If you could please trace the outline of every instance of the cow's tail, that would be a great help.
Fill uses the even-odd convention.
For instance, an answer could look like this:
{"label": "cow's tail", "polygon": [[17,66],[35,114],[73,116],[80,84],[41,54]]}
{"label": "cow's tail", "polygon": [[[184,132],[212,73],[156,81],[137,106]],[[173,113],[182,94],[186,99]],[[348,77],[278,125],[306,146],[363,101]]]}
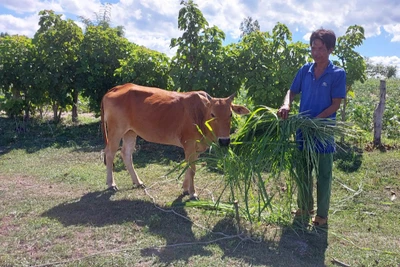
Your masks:
{"label": "cow's tail", "polygon": [[[105,119],[104,112],[103,100],[102,102],[101,100],[101,124],[102,134],[104,139],[105,147],[107,146],[108,142],[107,127],[107,123]],[[103,158],[105,166],[106,164],[106,156],[103,152]]]}

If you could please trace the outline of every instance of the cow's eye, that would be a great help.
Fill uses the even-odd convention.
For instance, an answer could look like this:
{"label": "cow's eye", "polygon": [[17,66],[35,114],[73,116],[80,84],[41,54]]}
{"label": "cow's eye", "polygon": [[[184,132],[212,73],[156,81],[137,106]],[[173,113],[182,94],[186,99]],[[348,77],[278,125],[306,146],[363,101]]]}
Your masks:
{"label": "cow's eye", "polygon": [[212,112],[211,115],[211,117],[215,118],[215,116]]}

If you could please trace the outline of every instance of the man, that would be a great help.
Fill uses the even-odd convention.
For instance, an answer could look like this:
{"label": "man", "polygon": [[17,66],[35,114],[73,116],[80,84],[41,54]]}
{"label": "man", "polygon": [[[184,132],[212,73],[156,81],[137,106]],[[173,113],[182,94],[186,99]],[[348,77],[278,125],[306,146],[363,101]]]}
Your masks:
{"label": "man", "polygon": [[[300,103],[300,112],[312,118],[328,118],[334,120],[336,119],[336,112],[339,108],[342,100],[346,95],[346,75],[344,70],[336,66],[329,60],[329,56],[334,49],[336,42],[336,37],[333,31],[324,29],[320,29],[313,32],[310,38],[311,55],[314,61],[313,63],[308,63],[301,67],[285,97],[284,102],[278,111],[278,116],[283,119],[287,119],[289,114],[291,105],[296,94],[301,94]],[[331,190],[333,159],[333,153],[335,150],[335,144],[332,136],[332,140],[323,144],[317,141],[315,149],[317,153],[317,161],[315,166],[317,170],[317,211],[315,216],[312,221],[315,226],[322,226],[327,224]],[[312,165],[297,169],[299,177],[298,190],[298,199],[297,203],[299,208],[296,212],[297,217],[306,217],[309,219],[314,212],[313,205],[314,205],[312,192],[313,187],[312,170]],[[301,133],[297,135],[298,141],[301,141]],[[309,164],[310,160],[304,160],[304,164]]]}

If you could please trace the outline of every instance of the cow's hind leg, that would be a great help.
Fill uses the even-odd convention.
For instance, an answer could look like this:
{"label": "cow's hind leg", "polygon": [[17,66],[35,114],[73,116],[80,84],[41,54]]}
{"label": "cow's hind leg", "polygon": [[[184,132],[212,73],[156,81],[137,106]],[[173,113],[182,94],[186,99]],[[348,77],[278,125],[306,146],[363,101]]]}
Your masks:
{"label": "cow's hind leg", "polygon": [[128,131],[123,137],[123,143],[121,151],[121,155],[123,159],[125,165],[132,179],[132,181],[135,185],[140,187],[144,187],[143,183],[138,176],[133,166],[132,157],[132,155],[135,149],[136,143],[137,134],[136,133],[132,131]]}
{"label": "cow's hind leg", "polygon": [[117,191],[118,189],[114,179],[113,172],[113,165],[115,155],[119,147],[119,140],[109,140],[109,141],[105,148],[104,153],[104,161],[106,165],[107,171],[107,178],[106,183],[108,187],[108,190]]}

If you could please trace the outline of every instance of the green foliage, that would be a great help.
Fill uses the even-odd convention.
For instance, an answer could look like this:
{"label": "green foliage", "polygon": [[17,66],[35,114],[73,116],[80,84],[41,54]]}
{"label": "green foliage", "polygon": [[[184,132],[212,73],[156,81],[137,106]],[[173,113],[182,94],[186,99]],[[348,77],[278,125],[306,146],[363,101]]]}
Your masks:
{"label": "green foliage", "polygon": [[22,113],[24,109],[24,100],[21,98],[14,98],[9,97],[5,98],[0,98],[0,110],[4,111],[9,117],[18,117],[22,116]]}
{"label": "green foliage", "polygon": [[297,71],[307,60],[307,45],[299,42],[293,43],[289,43],[292,37],[290,31],[285,25],[278,23],[274,28],[272,33],[255,31],[247,35],[238,43],[236,48],[239,52],[238,62],[239,74],[243,79],[246,87],[249,89],[249,94],[253,99],[256,105],[262,104],[276,107],[280,105]]}
{"label": "green foliage", "polygon": [[14,116],[21,115],[23,111],[26,111],[26,115],[28,115],[30,109],[34,84],[34,74],[33,70],[34,52],[35,49],[30,38],[23,36],[16,35],[12,36],[6,35],[0,39],[0,90],[4,93],[6,98],[1,107],[0,110],[5,110],[9,116]]}
{"label": "green foliage", "polygon": [[170,59],[165,54],[148,49],[142,46],[132,46],[126,59],[120,60],[121,67],[115,70],[115,76],[119,78],[119,83],[125,83],[130,82],[146,86],[158,87],[165,89],[172,89],[172,81],[169,74]]}
{"label": "green foliage", "polygon": [[98,112],[100,109],[100,103],[103,96],[107,91],[118,84],[118,77],[114,77],[115,70],[121,67],[120,60],[126,59],[130,47],[136,46],[128,41],[127,39],[119,36],[118,34],[118,30],[111,28],[106,28],[95,26],[89,26],[86,30],[79,53],[79,57],[81,65],[79,71],[79,79],[81,86],[83,89],[83,95],[90,98],[90,106],[92,110]]}
{"label": "green foliage", "polygon": [[363,57],[359,53],[354,50],[356,47],[361,45],[365,39],[363,27],[356,25],[352,26],[349,26],[347,30],[346,29],[346,34],[337,38],[337,44],[333,54],[339,58],[339,61],[334,63],[345,69],[346,73],[346,83],[349,89],[357,81],[363,82],[366,80],[366,76],[365,72],[366,68],[366,64]]}
{"label": "green foliage", "polygon": [[227,63],[230,59],[225,56],[231,52],[223,49],[222,42],[225,38],[225,34],[216,26],[208,27],[208,23],[197,6],[192,0],[180,2],[183,6],[179,12],[178,23],[178,29],[184,31],[181,37],[171,39],[171,48],[177,47],[177,54],[172,58],[171,67],[171,75],[175,85],[175,89],[179,89],[183,91],[200,90],[204,90],[215,96],[225,96],[239,89],[239,84],[232,84],[233,78],[237,73],[232,74]]}
{"label": "green foliage", "polygon": [[[348,116],[348,121],[355,124],[358,128],[363,130],[366,133],[373,133],[373,116],[375,108],[379,101],[379,85],[380,83],[378,79],[368,79],[365,83],[357,82],[354,85],[354,97],[349,97],[348,102],[347,114]],[[400,137],[400,133],[399,129],[400,123],[400,106],[398,102],[400,95],[400,84],[399,80],[393,79],[388,79],[386,82],[387,94],[384,114],[383,119],[383,137],[394,140]]]}

